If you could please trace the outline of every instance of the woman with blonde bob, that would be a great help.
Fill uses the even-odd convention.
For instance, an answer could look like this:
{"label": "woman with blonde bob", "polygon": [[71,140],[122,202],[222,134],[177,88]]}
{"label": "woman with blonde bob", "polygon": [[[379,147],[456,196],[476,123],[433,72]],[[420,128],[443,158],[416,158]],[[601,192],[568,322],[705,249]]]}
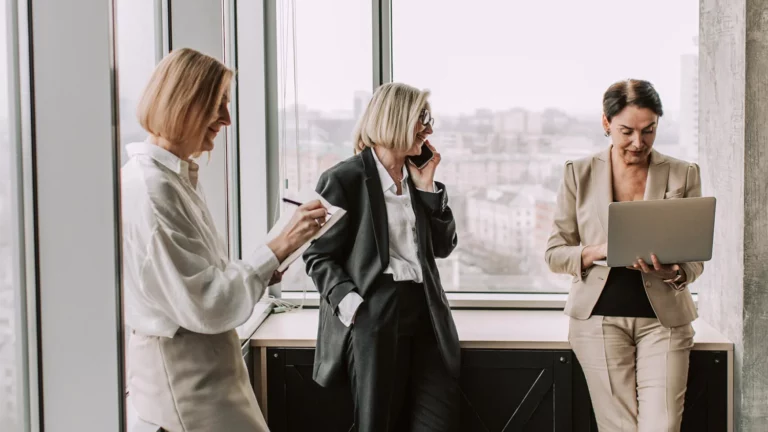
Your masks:
{"label": "woman with blonde bob", "polygon": [[213,222],[198,181],[198,166],[193,159],[213,149],[215,136],[231,122],[228,107],[233,72],[216,60],[191,49],[181,49],[170,54],[157,66],[143,94],[138,110],[139,122],[149,134],[147,141],[127,145],[129,160],[121,170],[125,315],[126,325],[133,330],[128,347],[129,387],[132,402],[141,420],[169,431],[268,431],[250,385],[235,328],[246,321],[268,285],[279,280],[281,275],[276,271],[280,262],[317,232],[325,220],[326,211],[318,201],[301,206],[280,236],[240,260],[230,260],[226,245]]}
{"label": "woman with blonde bob", "polygon": [[[313,377],[322,387],[348,383],[354,400],[354,422],[357,431],[452,431],[458,423],[460,354],[457,332],[440,280],[435,258],[446,258],[457,245],[455,225],[445,186],[432,180],[441,157],[427,139],[433,133],[428,93],[403,84],[394,83],[381,86],[373,96],[357,126],[353,139],[356,155],[323,173],[316,190],[332,204],[348,210],[347,215],[310,247],[304,256],[307,270],[322,297]],[[408,161],[408,157],[421,155],[423,145],[429,147],[435,155],[428,164],[419,168]]]}

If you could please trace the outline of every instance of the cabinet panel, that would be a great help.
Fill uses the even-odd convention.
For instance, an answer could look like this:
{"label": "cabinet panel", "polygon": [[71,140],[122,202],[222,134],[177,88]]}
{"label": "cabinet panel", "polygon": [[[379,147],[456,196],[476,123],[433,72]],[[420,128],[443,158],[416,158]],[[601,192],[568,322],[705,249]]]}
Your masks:
{"label": "cabinet panel", "polygon": [[[462,391],[461,414],[461,430],[475,432],[526,431],[585,432],[597,432],[586,382],[578,361],[570,351],[483,350],[463,350],[461,385]],[[311,430],[327,432],[347,432],[351,429],[353,408],[350,392],[344,388],[324,389],[311,379],[314,350],[301,348],[270,348],[267,352],[267,374],[268,420],[272,432],[301,432]],[[691,355],[691,362],[683,425],[683,432],[719,432],[727,430],[727,352],[694,351]]]}

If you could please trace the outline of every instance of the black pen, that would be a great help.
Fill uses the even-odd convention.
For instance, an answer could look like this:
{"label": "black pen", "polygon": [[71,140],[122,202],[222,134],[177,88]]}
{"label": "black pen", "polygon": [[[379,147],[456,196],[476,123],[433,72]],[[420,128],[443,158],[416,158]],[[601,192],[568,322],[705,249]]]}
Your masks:
{"label": "black pen", "polygon": [[302,204],[302,203],[284,197],[282,200],[284,202],[298,206],[301,206]]}

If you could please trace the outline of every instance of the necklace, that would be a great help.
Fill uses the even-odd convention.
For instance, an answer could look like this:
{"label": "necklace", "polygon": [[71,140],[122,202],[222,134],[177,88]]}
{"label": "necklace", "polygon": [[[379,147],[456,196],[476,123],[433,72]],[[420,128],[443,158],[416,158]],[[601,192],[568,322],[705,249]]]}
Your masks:
{"label": "necklace", "polygon": [[387,170],[390,175],[395,182],[395,183],[399,184],[401,183],[403,179],[403,175],[401,171],[396,174],[388,170]]}

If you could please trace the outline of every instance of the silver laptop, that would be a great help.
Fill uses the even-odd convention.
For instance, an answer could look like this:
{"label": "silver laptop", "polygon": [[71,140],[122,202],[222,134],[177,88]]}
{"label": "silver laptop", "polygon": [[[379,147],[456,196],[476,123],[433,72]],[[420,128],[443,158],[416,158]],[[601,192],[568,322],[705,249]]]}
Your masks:
{"label": "silver laptop", "polygon": [[656,254],[662,264],[709,261],[712,256],[716,201],[714,197],[622,202],[609,203],[609,212],[607,257],[606,264],[610,267],[621,267],[632,266],[638,258],[642,258],[651,266],[651,253]]}

